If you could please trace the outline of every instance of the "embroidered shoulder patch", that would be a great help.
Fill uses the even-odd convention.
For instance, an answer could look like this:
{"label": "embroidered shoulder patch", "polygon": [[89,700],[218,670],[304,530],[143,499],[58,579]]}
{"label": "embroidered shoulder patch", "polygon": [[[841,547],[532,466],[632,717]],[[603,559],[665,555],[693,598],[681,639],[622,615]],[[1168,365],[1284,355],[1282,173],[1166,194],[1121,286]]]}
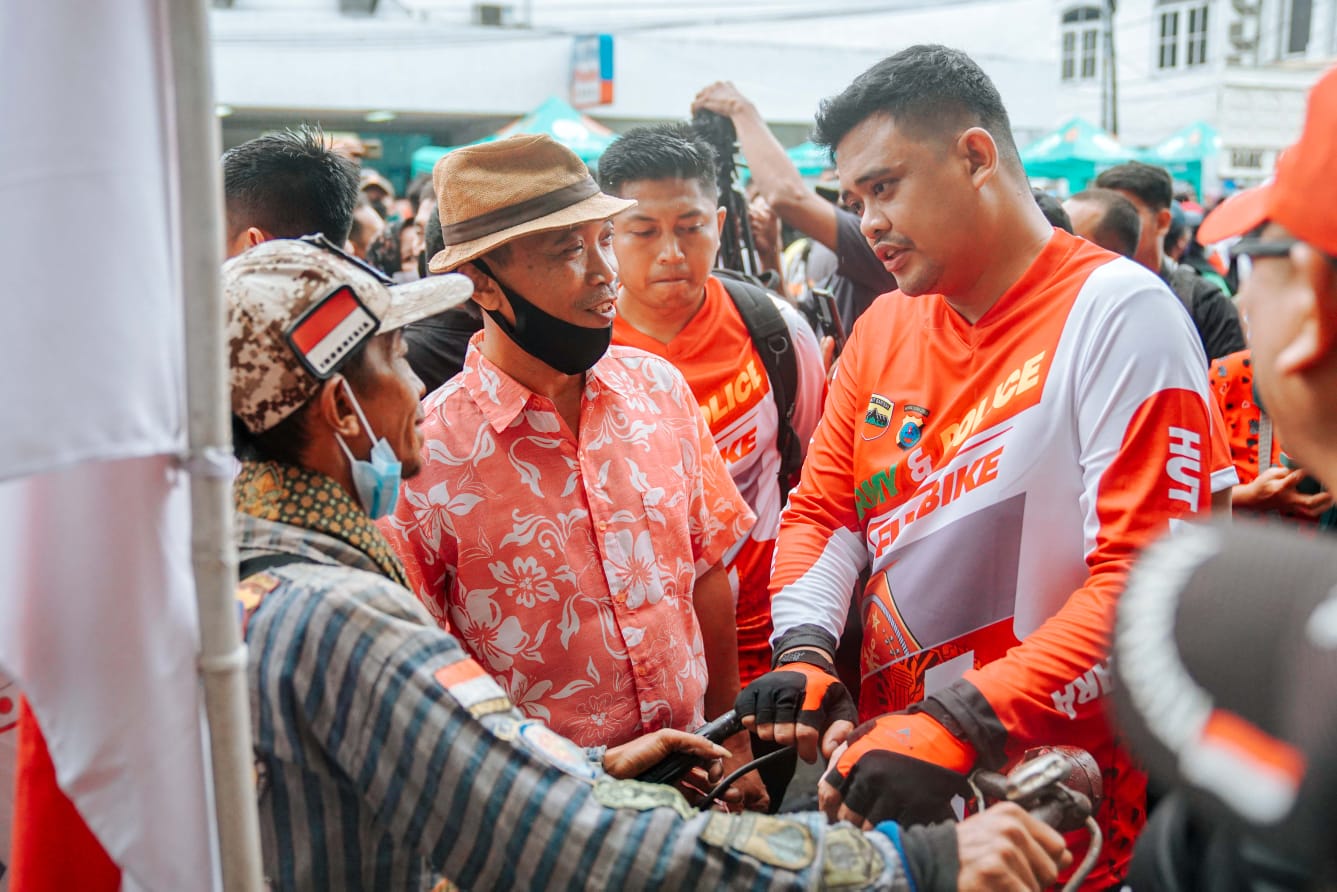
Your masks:
{"label": "embroidered shoulder patch", "polygon": [[264,597],[280,585],[282,581],[279,577],[266,571],[253,574],[240,582],[235,590],[235,597],[239,603],[244,616],[248,616],[257,609]]}
{"label": "embroidered shoulder patch", "polygon": [[585,750],[553,731],[541,722],[532,719],[520,723],[515,741],[517,745],[551,765],[581,780],[596,780],[602,776],[600,769],[590,761]]}
{"label": "embroidered shoulder patch", "polygon": [[853,888],[861,889],[869,887],[884,871],[883,859],[867,836],[856,828],[847,825],[830,828],[825,836],[825,856],[822,875],[822,887],[828,889]]}
{"label": "embroidered shoulder patch", "polygon": [[789,870],[800,870],[812,864],[816,856],[817,846],[811,830],[799,822],[748,812],[736,815],[714,812],[702,832],[701,837],[708,844],[730,848],[756,858],[766,864]]}
{"label": "embroidered shoulder patch", "polygon": [[456,700],[476,718],[495,713],[509,711],[512,707],[505,693],[482,667],[471,659],[465,658],[437,670],[433,676],[447,691]]}
{"label": "embroidered shoulder patch", "polygon": [[671,808],[686,819],[699,815],[676,789],[667,785],[647,783],[630,780],[615,780],[607,778],[597,782],[594,789],[594,798],[603,805],[612,808],[624,808],[643,811],[659,808]]}

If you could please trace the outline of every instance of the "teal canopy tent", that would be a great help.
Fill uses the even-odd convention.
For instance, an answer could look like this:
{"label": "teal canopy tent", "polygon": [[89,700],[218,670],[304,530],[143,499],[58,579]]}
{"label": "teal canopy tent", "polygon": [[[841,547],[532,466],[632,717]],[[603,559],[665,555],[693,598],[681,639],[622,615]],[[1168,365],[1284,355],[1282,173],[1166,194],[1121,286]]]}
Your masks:
{"label": "teal canopy tent", "polygon": [[1182,128],[1140,154],[1140,161],[1165,167],[1175,179],[1189,182],[1201,196],[1202,165],[1204,161],[1213,157],[1220,151],[1221,141],[1218,132],[1206,123],[1199,121]]}
{"label": "teal canopy tent", "polygon": [[1021,159],[1028,177],[1067,180],[1072,191],[1080,190],[1103,169],[1133,159],[1133,153],[1122,147],[1113,136],[1099,127],[1080,118],[1073,118],[1047,135],[1021,150]]}
{"label": "teal canopy tent", "polygon": [[[594,164],[615,138],[613,131],[584,114],[560,99],[551,97],[531,112],[491,134],[468,144],[475,145],[522,134],[545,134],[569,148],[588,164]],[[431,171],[437,160],[456,147],[425,146],[417,150],[412,156],[412,175]]]}
{"label": "teal canopy tent", "polygon": [[786,153],[803,177],[817,177],[833,165],[828,147],[820,146],[810,141],[806,141],[787,150]]}

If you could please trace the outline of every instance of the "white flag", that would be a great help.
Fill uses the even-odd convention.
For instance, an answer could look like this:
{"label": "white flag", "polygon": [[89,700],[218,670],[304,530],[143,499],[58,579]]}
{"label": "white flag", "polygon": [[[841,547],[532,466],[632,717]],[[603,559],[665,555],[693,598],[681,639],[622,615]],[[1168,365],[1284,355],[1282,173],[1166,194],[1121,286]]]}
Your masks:
{"label": "white flag", "polygon": [[0,666],[26,694],[45,735],[61,786],[122,873],[123,888],[157,890],[208,889],[214,872],[209,839],[197,660],[198,634],[190,562],[188,480],[175,466],[185,440],[182,302],[174,270],[173,166],[163,9],[156,0],[120,0],[114,3],[53,0],[0,5],[0,193],[0,271],[6,344],[0,356],[0,586]]}

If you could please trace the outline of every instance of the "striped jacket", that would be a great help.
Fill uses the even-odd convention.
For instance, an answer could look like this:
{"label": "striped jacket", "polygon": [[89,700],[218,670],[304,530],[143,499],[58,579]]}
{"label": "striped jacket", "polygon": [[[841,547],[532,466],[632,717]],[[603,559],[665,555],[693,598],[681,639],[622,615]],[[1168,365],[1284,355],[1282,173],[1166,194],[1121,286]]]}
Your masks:
{"label": "striped jacket", "polygon": [[304,560],[258,573],[242,584],[254,596],[246,630],[265,867],[270,886],[284,890],[422,890],[444,875],[467,889],[822,888],[910,889],[895,847],[886,835],[830,825],[818,814],[777,817],[696,812],[671,788],[612,780],[589,762],[584,751],[516,711],[494,683],[426,613],[412,593],[388,579],[365,553],[329,535],[241,514],[239,520],[242,557],[284,551]]}

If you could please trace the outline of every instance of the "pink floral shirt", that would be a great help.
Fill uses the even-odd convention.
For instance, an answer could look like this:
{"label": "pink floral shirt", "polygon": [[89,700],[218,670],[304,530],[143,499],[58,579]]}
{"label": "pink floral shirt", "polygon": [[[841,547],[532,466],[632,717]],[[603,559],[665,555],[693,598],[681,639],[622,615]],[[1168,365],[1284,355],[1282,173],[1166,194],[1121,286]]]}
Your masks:
{"label": "pink floral shirt", "polygon": [[693,600],[694,581],[748,531],[756,519],[737,491],[683,377],[669,362],[636,349],[613,347],[586,375],[577,439],[573,437],[550,400],[528,390],[486,359],[478,348],[481,332],[470,344],[463,371],[426,400],[424,471],[404,484],[396,513],[381,523],[421,600],[443,628],[451,629],[522,710],[583,746],[615,745],[660,728],[692,729],[702,723],[707,671]]}

